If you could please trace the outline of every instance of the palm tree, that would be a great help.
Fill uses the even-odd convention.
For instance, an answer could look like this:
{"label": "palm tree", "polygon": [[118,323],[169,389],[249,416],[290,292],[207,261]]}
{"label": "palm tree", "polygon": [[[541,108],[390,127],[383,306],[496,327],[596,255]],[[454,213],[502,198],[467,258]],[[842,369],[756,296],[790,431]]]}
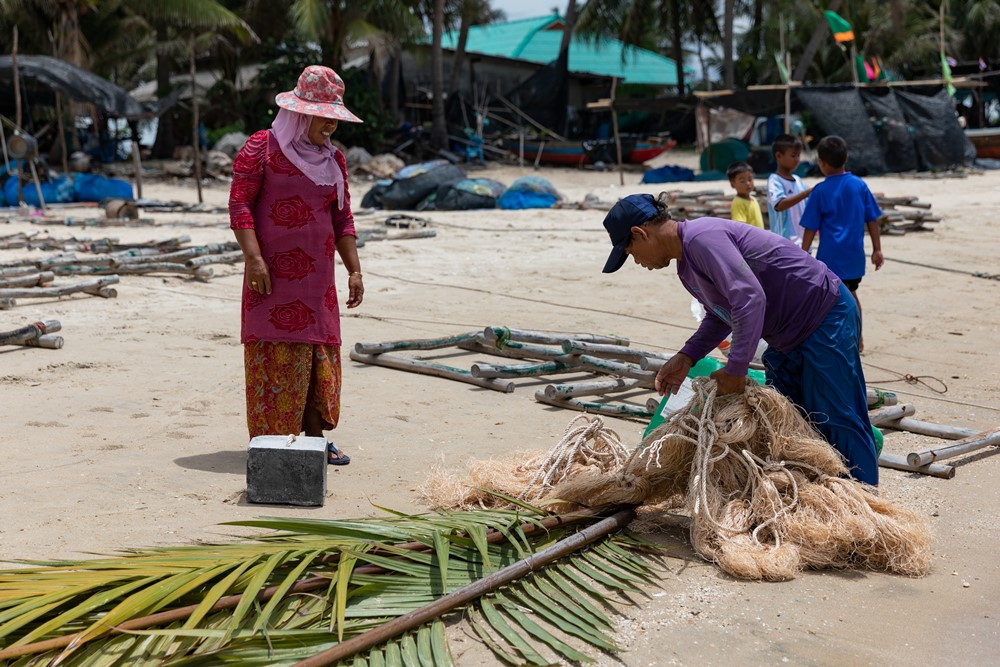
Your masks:
{"label": "palm tree", "polygon": [[434,0],[432,26],[431,72],[432,76],[432,124],[431,141],[433,146],[443,149],[447,147],[447,132],[445,116],[443,69],[443,54],[442,43],[444,24],[444,0]]}
{"label": "palm tree", "polygon": [[[155,51],[157,94],[162,99],[171,92],[170,73],[178,69],[174,57],[187,54],[192,34],[208,32],[227,31],[233,34],[241,41],[256,40],[256,36],[247,24],[238,16],[214,0],[199,0],[195,3],[188,0],[124,0],[125,7],[132,13],[144,19],[155,33]],[[154,157],[172,157],[175,139],[172,114],[166,113],[160,117],[153,151]]]}

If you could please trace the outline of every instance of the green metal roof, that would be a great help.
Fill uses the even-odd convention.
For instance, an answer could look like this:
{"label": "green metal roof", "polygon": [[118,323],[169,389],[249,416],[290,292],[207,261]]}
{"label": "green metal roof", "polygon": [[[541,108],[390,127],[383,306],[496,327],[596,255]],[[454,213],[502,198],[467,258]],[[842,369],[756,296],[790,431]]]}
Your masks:
{"label": "green metal roof", "polygon": [[[629,46],[614,38],[586,39],[574,34],[570,45],[568,70],[575,73],[587,73],[617,77],[626,83],[676,86],[677,82],[675,61],[647,50]],[[474,26],[469,29],[466,47],[467,52],[522,60],[542,64],[554,62],[558,56],[565,22],[558,13],[547,16],[503,23]],[[443,34],[442,43],[444,48],[455,49],[458,41],[458,30]]]}

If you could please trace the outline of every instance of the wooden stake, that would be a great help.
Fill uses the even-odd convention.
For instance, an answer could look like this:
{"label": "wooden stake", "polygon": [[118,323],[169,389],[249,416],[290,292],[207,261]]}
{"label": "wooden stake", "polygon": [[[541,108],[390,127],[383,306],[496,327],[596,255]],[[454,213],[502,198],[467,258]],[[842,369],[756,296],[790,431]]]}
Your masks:
{"label": "wooden stake", "polygon": [[954,444],[937,449],[932,449],[921,452],[914,452],[907,455],[907,463],[915,466],[926,465],[938,460],[950,458],[995,445],[1000,445],[1000,427],[958,440]]}
{"label": "wooden stake", "polygon": [[387,354],[367,355],[353,351],[349,354],[351,359],[357,362],[387,367],[414,373],[434,376],[454,380],[505,393],[510,393],[514,391],[516,385],[511,382],[503,382],[491,379],[473,377],[469,371],[445,365]]}

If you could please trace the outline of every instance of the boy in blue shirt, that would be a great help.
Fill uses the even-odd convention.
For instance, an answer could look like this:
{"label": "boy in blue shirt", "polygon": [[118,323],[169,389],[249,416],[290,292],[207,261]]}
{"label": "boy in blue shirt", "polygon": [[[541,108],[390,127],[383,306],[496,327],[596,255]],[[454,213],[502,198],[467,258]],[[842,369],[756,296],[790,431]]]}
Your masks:
{"label": "boy in blue shirt", "polygon": [[[866,225],[872,240],[873,252],[870,259],[878,271],[885,262],[881,250],[878,220],[883,214],[864,181],[845,170],[848,154],[846,142],[840,136],[827,136],[817,145],[818,164],[826,179],[813,188],[801,220],[803,229],[802,248],[808,252],[816,233],[821,233],[817,256],[847,286],[861,311],[861,306],[857,291],[865,272],[864,230]],[[863,351],[863,336],[858,345]]]}

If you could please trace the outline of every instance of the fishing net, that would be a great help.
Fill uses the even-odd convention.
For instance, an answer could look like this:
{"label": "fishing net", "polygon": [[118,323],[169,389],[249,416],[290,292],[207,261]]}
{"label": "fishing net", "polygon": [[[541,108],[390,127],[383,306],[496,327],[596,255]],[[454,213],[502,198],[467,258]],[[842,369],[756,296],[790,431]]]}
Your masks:
{"label": "fishing net", "polygon": [[[697,379],[692,402],[647,436],[639,448],[629,453],[614,430],[604,427],[602,419],[583,416],[573,419],[559,444],[547,454],[524,454],[510,459],[471,463],[464,476],[439,470],[422,489],[424,499],[435,506],[449,509],[494,506],[501,502],[491,491],[541,505],[593,507],[620,504],[669,507],[683,504],[691,519],[689,536],[696,551],[731,575],[746,579],[787,580],[804,568],[864,568],[917,576],[927,573],[930,567],[931,535],[922,517],[880,498],[873,489],[849,478],[842,458],[780,393],[768,387],[749,386],[743,396],[716,396],[714,380]],[[645,511],[647,524],[656,524]]]}

